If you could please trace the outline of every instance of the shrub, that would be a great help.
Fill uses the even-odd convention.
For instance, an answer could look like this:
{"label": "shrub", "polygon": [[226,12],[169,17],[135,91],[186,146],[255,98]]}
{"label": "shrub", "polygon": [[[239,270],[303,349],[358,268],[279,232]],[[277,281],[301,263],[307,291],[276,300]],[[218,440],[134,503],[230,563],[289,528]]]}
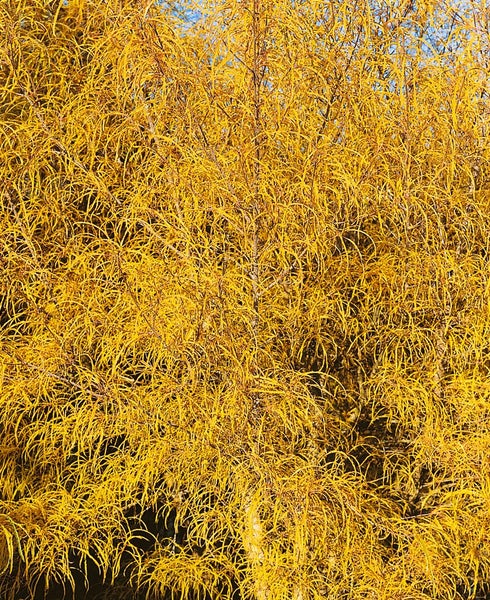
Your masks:
{"label": "shrub", "polygon": [[490,409],[489,360],[489,267],[488,20],[483,2],[339,2],[267,0],[201,2],[193,5],[113,0],[2,0],[0,57],[1,305],[0,472],[0,590],[4,598],[75,595],[91,597],[310,599],[445,599],[487,597],[490,581],[488,538]]}

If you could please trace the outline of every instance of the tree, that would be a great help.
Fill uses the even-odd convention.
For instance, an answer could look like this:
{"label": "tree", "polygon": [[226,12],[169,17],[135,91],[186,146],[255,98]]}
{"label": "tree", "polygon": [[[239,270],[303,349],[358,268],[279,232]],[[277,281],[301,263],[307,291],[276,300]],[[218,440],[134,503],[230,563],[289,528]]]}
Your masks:
{"label": "tree", "polygon": [[0,559],[3,597],[82,592],[91,583],[88,597],[197,597],[272,600],[284,598],[468,598],[486,595],[490,582],[486,532],[489,471],[486,458],[490,396],[488,384],[488,78],[488,28],[483,4],[280,1],[265,0],[205,2],[183,7],[200,18],[183,19],[182,5],[120,0],[2,1],[0,54],[2,222],[0,449]]}

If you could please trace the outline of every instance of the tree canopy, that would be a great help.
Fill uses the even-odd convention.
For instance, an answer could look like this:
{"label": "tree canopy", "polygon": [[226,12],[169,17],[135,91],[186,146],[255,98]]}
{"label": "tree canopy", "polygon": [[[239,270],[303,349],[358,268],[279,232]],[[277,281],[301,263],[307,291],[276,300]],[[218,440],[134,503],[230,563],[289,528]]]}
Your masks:
{"label": "tree canopy", "polygon": [[0,594],[10,599],[71,596],[93,598],[187,598],[275,600],[418,600],[482,598],[490,593],[489,507],[490,497],[490,274],[489,13],[485,2],[337,0],[219,0],[185,4],[144,0],[0,0],[0,571]]}

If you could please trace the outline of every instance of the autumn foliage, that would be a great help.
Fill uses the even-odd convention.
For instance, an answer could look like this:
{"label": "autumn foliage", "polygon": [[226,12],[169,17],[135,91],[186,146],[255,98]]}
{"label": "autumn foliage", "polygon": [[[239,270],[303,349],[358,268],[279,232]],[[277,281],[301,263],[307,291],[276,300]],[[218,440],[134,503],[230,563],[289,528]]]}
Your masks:
{"label": "autumn foliage", "polygon": [[490,195],[489,11],[485,1],[384,0],[217,0],[185,5],[137,0],[0,0],[0,597],[5,598],[82,598],[200,598],[232,600],[433,600],[485,598],[490,594]]}

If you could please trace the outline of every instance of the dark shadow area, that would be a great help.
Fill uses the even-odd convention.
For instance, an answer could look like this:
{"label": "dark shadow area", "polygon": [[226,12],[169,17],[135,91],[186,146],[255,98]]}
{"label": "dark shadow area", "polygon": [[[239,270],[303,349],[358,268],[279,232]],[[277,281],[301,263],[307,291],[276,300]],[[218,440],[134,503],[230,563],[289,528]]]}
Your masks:
{"label": "dark shadow area", "polygon": [[490,582],[479,582],[475,586],[470,577],[469,588],[461,583],[456,586],[457,597],[458,600],[490,600]]}
{"label": "dark shadow area", "polygon": [[27,316],[29,308],[27,302],[20,300],[15,301],[6,296],[0,296],[0,330],[4,335],[11,336],[25,336],[30,333],[30,329],[27,324]]}

